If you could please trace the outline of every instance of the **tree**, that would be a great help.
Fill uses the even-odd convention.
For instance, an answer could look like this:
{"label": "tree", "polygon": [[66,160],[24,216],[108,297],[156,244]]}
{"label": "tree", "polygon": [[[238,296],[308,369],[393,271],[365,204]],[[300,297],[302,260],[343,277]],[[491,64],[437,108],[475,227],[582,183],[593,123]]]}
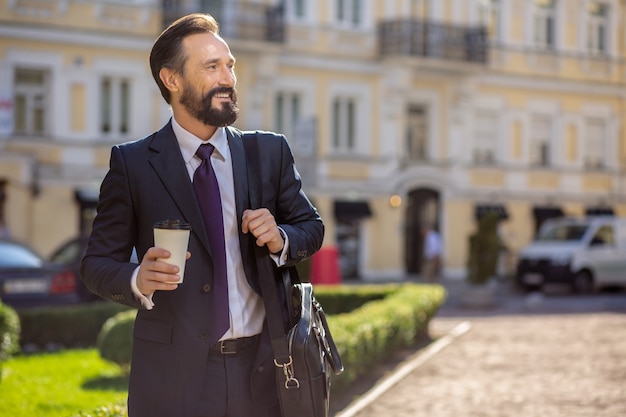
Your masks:
{"label": "tree", "polygon": [[498,263],[499,255],[503,245],[497,231],[498,223],[500,220],[498,213],[488,213],[479,220],[477,230],[469,238],[469,253],[467,267],[467,280],[470,284],[479,285],[486,284],[496,273]]}

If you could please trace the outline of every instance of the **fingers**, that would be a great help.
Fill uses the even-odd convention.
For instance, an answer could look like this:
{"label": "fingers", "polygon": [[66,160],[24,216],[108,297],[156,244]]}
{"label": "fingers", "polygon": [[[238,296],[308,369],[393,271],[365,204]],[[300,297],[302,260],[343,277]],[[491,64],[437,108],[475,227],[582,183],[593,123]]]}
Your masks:
{"label": "fingers", "polygon": [[[179,270],[177,266],[167,263],[167,259],[170,255],[169,251],[160,248],[152,247],[146,253],[142,260],[137,277],[137,287],[142,294],[151,294],[158,290],[165,291],[175,290],[178,286],[176,283],[180,278],[178,274]],[[187,257],[188,259],[191,255],[188,251]]]}
{"label": "fingers", "polygon": [[281,250],[284,244],[274,217],[269,210],[265,208],[254,210],[245,210],[242,217],[242,229],[244,233],[250,232],[256,239],[256,244],[259,246],[267,245],[271,252],[276,252]]}
{"label": "fingers", "polygon": [[254,210],[246,209],[248,210],[244,210],[242,217],[242,231],[247,234],[250,230],[249,229],[249,223],[254,220],[259,216],[259,210]]}
{"label": "fingers", "polygon": [[266,228],[276,225],[274,218],[267,208],[261,208],[263,209],[251,210],[244,210],[242,218],[242,229],[244,233],[250,232],[256,237],[266,231]]}

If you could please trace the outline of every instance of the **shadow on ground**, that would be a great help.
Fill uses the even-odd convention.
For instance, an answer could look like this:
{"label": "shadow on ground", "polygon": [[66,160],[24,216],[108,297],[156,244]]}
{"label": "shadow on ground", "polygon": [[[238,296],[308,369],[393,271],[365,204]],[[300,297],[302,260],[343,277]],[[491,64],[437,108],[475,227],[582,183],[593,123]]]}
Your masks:
{"label": "shadow on ground", "polygon": [[115,376],[99,376],[95,378],[89,379],[83,383],[82,387],[86,390],[114,391],[124,392],[128,391],[128,377],[120,375]]}

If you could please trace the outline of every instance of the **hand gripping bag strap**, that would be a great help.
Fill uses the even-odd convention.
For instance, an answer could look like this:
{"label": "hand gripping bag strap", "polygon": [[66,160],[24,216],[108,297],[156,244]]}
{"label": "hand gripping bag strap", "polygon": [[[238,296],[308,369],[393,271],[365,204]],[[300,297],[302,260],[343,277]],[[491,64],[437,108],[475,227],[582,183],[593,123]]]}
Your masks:
{"label": "hand gripping bag strap", "polygon": [[[292,361],[289,352],[287,340],[284,333],[278,293],[273,279],[263,279],[263,277],[274,277],[273,267],[268,263],[269,253],[267,248],[254,245],[259,281],[265,307],[272,348],[274,352],[276,366],[281,365],[287,374]],[[259,208],[262,202],[260,181],[261,174],[258,156],[258,138],[256,133],[243,133],[242,138],[246,156],[248,184],[250,204],[252,208]]]}
{"label": "hand gripping bag strap", "polygon": [[[270,279],[263,279],[264,275],[273,277],[273,269],[269,263],[267,249],[255,246],[257,264],[272,346],[274,352],[277,374],[279,397],[283,417],[328,417],[330,374],[326,368],[326,358],[337,375],[343,370],[335,345],[331,337],[320,305],[314,299],[311,283],[289,285],[287,301],[293,296],[299,300],[300,313],[298,322],[289,331],[289,335],[285,335],[282,326],[282,318],[275,283]],[[259,207],[262,201],[260,195],[261,187],[259,183],[261,175],[258,159],[258,132],[244,134],[244,145],[248,167],[249,195],[252,207]],[[284,283],[290,283],[290,275],[285,267],[283,274]],[[298,367],[293,367],[296,362]]]}

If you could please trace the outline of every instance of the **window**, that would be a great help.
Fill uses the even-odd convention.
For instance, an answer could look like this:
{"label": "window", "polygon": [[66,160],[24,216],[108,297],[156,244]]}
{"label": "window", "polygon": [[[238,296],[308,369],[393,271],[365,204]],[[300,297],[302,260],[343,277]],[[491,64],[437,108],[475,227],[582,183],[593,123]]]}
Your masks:
{"label": "window", "polygon": [[612,226],[608,225],[604,225],[606,226],[602,226],[598,229],[590,242],[592,246],[615,246],[615,234]]}
{"label": "window", "polygon": [[299,94],[283,92],[276,95],[275,122],[276,130],[289,138],[295,137],[295,129],[301,116],[301,98]]}
{"label": "window", "polygon": [[424,106],[414,105],[409,107],[407,117],[407,136],[406,149],[409,160],[418,161],[427,159],[428,153],[428,135],[427,110]]}
{"label": "window", "polygon": [[102,77],[100,85],[100,97],[101,101],[100,106],[100,129],[102,133],[110,135],[123,135],[129,133],[130,127],[130,82],[128,79],[111,77]]}
{"label": "window", "polygon": [[604,53],[608,52],[607,44],[608,42],[608,7],[607,5],[597,1],[588,2],[587,44],[588,50],[593,53]]}
{"label": "window", "polygon": [[362,16],[363,10],[361,6],[361,0],[336,0],[336,21],[344,25],[355,26],[361,26],[363,17]]}
{"label": "window", "polygon": [[550,165],[550,148],[552,133],[552,124],[551,119],[547,116],[535,115],[532,120],[529,156],[529,161],[531,165],[545,167]]}
{"label": "window", "polygon": [[555,0],[535,0],[534,19],[534,45],[541,48],[555,48]]}
{"label": "window", "polygon": [[49,78],[49,72],[44,70],[25,68],[16,68],[14,78],[15,91],[14,102],[14,131],[18,134],[23,134],[42,135],[46,133],[47,127],[47,114],[49,94],[48,88]]}
{"label": "window", "polygon": [[333,124],[332,141],[333,149],[341,151],[347,151],[355,149],[356,133],[356,102],[353,98],[339,97],[333,101],[332,109],[333,113],[332,118]]}
{"label": "window", "polygon": [[307,0],[289,0],[287,3],[287,12],[288,16],[289,16],[295,20],[301,21],[306,19],[307,15]]}
{"label": "window", "polygon": [[583,148],[583,161],[585,168],[594,169],[602,169],[604,166],[604,160],[606,141],[606,125],[605,120],[598,118],[588,118],[586,121],[586,131],[585,140]]}
{"label": "window", "polygon": [[500,31],[499,17],[500,13],[500,0],[481,0],[479,4],[479,10],[480,22],[487,28],[489,35],[490,39],[495,40],[501,40]]}
{"label": "window", "polygon": [[498,125],[497,120],[497,116],[494,112],[479,110],[476,114],[474,124],[474,145],[473,158],[475,163],[480,164],[491,164],[495,162],[495,152],[497,148],[497,129]]}

